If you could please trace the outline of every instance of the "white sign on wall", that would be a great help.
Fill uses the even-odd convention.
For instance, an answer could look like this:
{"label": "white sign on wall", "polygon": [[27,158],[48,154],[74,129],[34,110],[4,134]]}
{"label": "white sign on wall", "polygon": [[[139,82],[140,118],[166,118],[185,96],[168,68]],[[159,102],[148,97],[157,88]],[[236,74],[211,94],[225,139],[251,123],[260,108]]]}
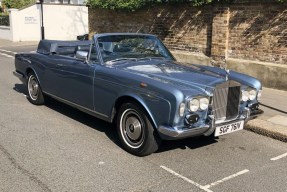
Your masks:
{"label": "white sign on wall", "polygon": [[24,20],[25,18],[24,23],[27,24],[37,24],[37,18],[33,17],[25,17]]}

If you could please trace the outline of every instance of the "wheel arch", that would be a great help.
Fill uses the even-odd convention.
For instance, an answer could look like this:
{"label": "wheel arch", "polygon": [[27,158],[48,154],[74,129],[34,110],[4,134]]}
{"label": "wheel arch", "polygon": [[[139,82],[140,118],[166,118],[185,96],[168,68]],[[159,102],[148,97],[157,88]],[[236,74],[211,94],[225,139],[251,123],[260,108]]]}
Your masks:
{"label": "wheel arch", "polygon": [[28,77],[29,73],[33,72],[35,75],[41,87],[41,83],[39,78],[38,75],[33,67],[29,66],[29,68],[28,66],[25,72],[25,75],[28,81]]}
{"label": "wheel arch", "polygon": [[133,95],[123,95],[125,96],[120,96],[115,102],[114,107],[113,105],[112,120],[113,123],[116,118],[116,116],[120,108],[124,103],[133,102],[139,105],[147,114],[150,119],[152,124],[155,128],[158,127],[158,126],[151,111],[149,109],[143,100],[137,96]]}

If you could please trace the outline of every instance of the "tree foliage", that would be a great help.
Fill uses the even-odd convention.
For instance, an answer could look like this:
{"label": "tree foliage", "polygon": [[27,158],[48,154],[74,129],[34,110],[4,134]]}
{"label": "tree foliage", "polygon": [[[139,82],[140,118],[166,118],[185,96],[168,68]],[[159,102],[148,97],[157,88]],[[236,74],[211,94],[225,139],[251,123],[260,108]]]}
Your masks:
{"label": "tree foliage", "polygon": [[[236,0],[87,0],[86,3],[89,6],[93,8],[101,8],[117,10],[127,10],[132,11],[140,8],[147,5],[163,3],[172,3],[176,4],[177,3],[189,3],[194,6],[200,6],[213,3],[231,3]],[[273,1],[282,3],[287,1],[287,0],[273,0]]]}
{"label": "tree foliage", "polygon": [[34,3],[37,1],[35,0],[4,0],[2,1],[2,5],[4,5],[7,9],[11,8],[15,8],[18,9]]}

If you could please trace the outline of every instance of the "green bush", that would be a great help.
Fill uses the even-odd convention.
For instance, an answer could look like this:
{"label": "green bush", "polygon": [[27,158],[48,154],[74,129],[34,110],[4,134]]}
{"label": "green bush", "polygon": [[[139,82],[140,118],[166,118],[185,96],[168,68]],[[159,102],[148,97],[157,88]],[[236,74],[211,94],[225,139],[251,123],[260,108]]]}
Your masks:
{"label": "green bush", "polygon": [[[189,3],[193,5],[194,6],[200,6],[212,3],[225,3],[229,2],[230,3],[234,1],[235,0],[86,0],[86,4],[91,7],[94,8],[101,8],[117,10],[126,10],[133,11],[147,5],[153,4],[166,3]],[[272,1],[280,2],[282,3],[287,1],[287,0],[274,0]]]}
{"label": "green bush", "polygon": [[7,9],[11,8],[15,8],[18,9],[34,3],[37,1],[35,0],[4,0],[2,1],[2,5],[4,5]]}

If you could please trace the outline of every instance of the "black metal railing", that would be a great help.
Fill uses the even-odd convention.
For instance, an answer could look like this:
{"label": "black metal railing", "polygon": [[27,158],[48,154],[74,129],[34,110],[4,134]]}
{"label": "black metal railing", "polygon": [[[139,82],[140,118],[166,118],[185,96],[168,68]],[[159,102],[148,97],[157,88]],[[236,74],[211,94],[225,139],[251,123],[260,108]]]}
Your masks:
{"label": "black metal railing", "polygon": [[10,24],[9,15],[3,15],[1,16],[0,14],[0,26],[10,26]]}

